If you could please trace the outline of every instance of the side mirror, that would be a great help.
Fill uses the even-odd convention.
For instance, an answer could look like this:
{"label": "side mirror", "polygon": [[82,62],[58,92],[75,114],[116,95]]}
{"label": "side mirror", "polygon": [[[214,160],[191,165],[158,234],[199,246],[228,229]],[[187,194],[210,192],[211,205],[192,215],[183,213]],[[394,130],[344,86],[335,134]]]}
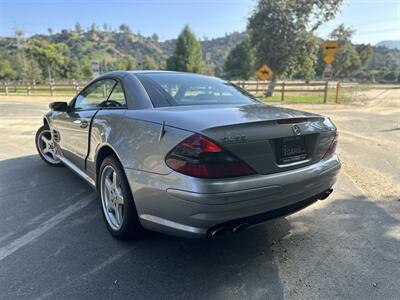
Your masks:
{"label": "side mirror", "polygon": [[66,102],[53,102],[49,104],[49,108],[54,111],[66,112],[68,109],[68,103]]}

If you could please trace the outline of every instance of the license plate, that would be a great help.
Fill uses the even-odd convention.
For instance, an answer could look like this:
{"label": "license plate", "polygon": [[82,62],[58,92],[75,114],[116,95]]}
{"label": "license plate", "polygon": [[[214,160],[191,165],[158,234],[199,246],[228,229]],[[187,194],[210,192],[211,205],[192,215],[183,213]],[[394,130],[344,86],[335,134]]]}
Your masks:
{"label": "license plate", "polygon": [[304,140],[304,137],[300,136],[295,137],[290,137],[278,139],[275,140],[276,148],[277,160],[278,164],[287,164],[307,159],[307,151]]}

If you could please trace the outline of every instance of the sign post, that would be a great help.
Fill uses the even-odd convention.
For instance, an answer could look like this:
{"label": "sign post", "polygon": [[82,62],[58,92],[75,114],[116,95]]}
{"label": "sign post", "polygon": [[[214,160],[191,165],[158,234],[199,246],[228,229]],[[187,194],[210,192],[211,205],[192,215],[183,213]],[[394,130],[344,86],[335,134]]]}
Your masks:
{"label": "sign post", "polygon": [[331,65],[335,60],[334,54],[335,55],[337,51],[339,46],[338,42],[334,41],[327,41],[323,43],[323,54],[325,55],[323,59],[326,64],[323,74],[324,79],[326,77],[330,78],[332,75],[332,67]]}

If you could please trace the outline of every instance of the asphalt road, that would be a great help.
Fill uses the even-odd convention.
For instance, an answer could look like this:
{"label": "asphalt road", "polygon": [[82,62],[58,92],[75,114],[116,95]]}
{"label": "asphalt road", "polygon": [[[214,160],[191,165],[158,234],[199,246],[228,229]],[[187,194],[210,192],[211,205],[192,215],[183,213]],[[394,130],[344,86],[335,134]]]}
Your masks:
{"label": "asphalt road", "polygon": [[[119,298],[142,299],[327,299],[400,299],[400,204],[398,191],[399,161],[399,116],[392,108],[384,111],[355,107],[305,107],[322,111],[331,116],[342,132],[339,152],[343,155],[344,165],[333,196],[291,216],[266,223],[238,234],[230,234],[217,239],[192,240],[176,238],[154,233],[141,240],[121,242],[112,238],[104,225],[97,196],[86,183],[66,168],[52,168],[43,163],[35,152],[33,139],[36,128],[41,125],[41,114],[45,112],[48,100],[0,99],[0,299],[30,298],[45,299]],[[377,117],[380,125],[370,124],[369,119]]]}

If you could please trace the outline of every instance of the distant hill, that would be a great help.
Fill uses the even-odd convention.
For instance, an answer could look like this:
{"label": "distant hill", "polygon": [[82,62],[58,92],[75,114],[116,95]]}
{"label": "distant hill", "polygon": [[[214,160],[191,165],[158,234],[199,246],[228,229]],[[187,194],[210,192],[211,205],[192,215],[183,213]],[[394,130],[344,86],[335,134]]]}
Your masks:
{"label": "distant hill", "polygon": [[382,41],[376,44],[375,47],[385,47],[391,49],[399,49],[400,51],[400,40],[385,40],[387,41]]}
{"label": "distant hill", "polygon": [[[18,42],[16,38],[6,37],[0,37],[0,51],[4,50],[12,55],[22,48],[29,48],[29,44],[36,39],[46,40],[53,43],[63,43],[68,46],[69,56],[80,61],[87,59],[91,61],[100,61],[104,66],[103,70],[106,71],[114,68],[118,59],[124,59],[131,57],[136,61],[138,69],[145,59],[150,59],[155,62],[155,66],[160,69],[165,68],[165,63],[167,58],[172,55],[175,49],[176,39],[167,40],[160,42],[156,36],[148,37],[133,33],[129,31],[122,32],[95,30],[90,30],[82,32],[78,32],[64,29],[60,32],[49,35],[35,35],[26,39],[20,39]],[[231,49],[245,38],[245,33],[234,32],[219,38],[207,39],[200,40],[205,61],[210,69],[217,75],[222,74],[224,62]]]}
{"label": "distant hill", "polygon": [[[61,43],[66,45],[62,63],[54,69],[53,76],[57,79],[65,78],[74,79],[85,79],[92,78],[92,62],[99,62],[102,72],[127,69],[166,69],[166,61],[173,53],[175,49],[176,39],[160,41],[155,33],[149,37],[131,32],[129,28],[117,31],[101,30],[96,26],[85,31],[76,29],[72,30],[65,29],[50,35],[36,35],[26,38],[0,37],[0,79],[7,78],[21,80],[32,79],[45,79],[48,74],[47,66],[32,54],[32,47],[38,42],[45,44]],[[391,80],[398,78],[400,71],[400,41],[383,41],[372,47],[373,51],[373,56],[367,66],[355,75],[364,80],[387,78]],[[204,38],[200,41],[208,73],[223,77],[223,69],[226,58],[232,48],[245,39],[246,32],[234,32],[218,38],[209,39]]]}

